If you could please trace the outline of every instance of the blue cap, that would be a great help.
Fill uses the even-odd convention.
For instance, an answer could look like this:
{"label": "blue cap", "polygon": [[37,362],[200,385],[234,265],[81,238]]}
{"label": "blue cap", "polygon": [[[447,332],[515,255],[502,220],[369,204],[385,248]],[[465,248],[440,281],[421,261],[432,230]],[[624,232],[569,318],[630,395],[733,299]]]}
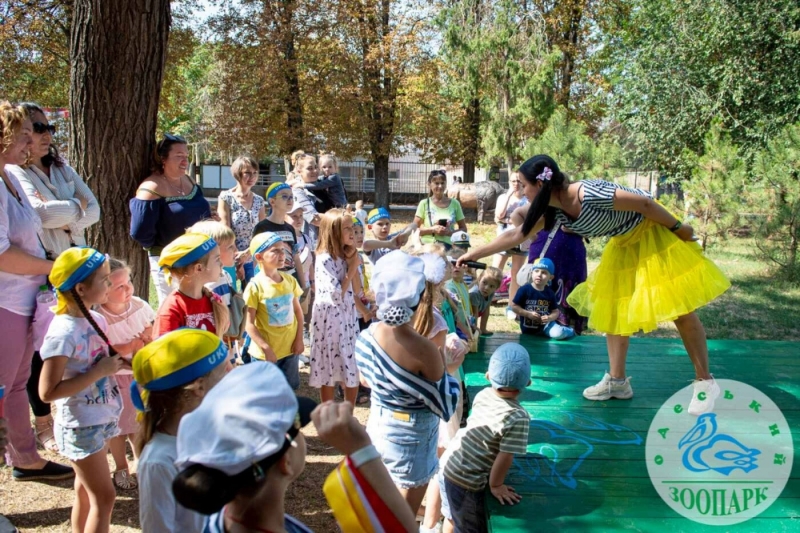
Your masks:
{"label": "blue cap", "polygon": [[488,371],[490,381],[493,387],[497,389],[503,388],[521,390],[525,389],[530,381],[531,367],[529,354],[525,348],[515,343],[507,343],[500,346],[492,355],[490,359]]}
{"label": "blue cap", "polygon": [[537,258],[533,263],[531,269],[537,269],[546,270],[551,275],[555,275],[555,266],[552,260],[548,258]]}
{"label": "blue cap", "polygon": [[369,212],[367,220],[368,224],[372,224],[376,222],[381,219],[390,219],[391,217],[389,212],[385,207],[380,207],[374,209]]}

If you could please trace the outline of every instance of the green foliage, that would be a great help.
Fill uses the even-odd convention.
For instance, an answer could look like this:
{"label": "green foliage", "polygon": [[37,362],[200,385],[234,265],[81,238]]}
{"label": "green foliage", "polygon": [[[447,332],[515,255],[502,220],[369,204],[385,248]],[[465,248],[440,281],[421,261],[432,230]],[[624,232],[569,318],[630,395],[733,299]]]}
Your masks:
{"label": "green foliage", "polygon": [[758,178],[759,186],[752,196],[753,205],[760,206],[764,215],[757,231],[757,246],[762,258],[771,264],[777,266],[783,278],[794,281],[800,281],[800,259],[797,254],[800,243],[800,123],[787,127],[756,156],[754,167],[754,175]]}
{"label": "green foliage", "polygon": [[738,0],[710,0],[699,2],[692,0],[634,0],[631,17],[616,30],[607,32],[608,67],[611,71],[614,101],[618,118],[632,134],[632,142],[645,165],[674,172],[686,172],[685,153],[702,153],[704,136],[713,120],[718,118],[742,154],[749,155],[760,149],[786,125],[797,121],[800,114],[800,78],[797,74],[797,66],[800,62],[800,4],[795,0]]}
{"label": "green foliage", "polygon": [[685,158],[693,167],[691,179],[682,182],[684,197],[684,208],[690,219],[689,221],[705,249],[713,239],[724,237],[740,222],[742,199],[747,190],[747,172],[737,147],[733,145],[719,123],[715,122],[705,137],[702,154],[686,154]]}
{"label": "green foliage", "polygon": [[538,138],[527,140],[524,152],[529,156],[536,154],[548,154],[558,162],[560,168],[573,179],[613,179],[624,173],[625,161],[624,149],[611,135],[602,135],[598,141],[593,140],[587,133],[587,128],[583,123],[569,119],[566,110],[558,108],[551,117],[546,130]]}

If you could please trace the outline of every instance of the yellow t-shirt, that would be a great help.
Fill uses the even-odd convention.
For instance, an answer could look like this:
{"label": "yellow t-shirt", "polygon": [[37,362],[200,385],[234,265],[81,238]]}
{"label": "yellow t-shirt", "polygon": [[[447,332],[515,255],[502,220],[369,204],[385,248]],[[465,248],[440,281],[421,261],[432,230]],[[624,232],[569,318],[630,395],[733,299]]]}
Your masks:
{"label": "yellow t-shirt", "polygon": [[[272,349],[279,360],[292,354],[292,345],[296,337],[298,324],[295,316],[293,302],[303,293],[294,277],[280,271],[282,282],[275,282],[262,273],[257,274],[248,285],[244,293],[244,299],[247,307],[256,309],[256,327]],[[253,358],[264,360],[265,356],[261,349],[252,341],[248,351]]]}

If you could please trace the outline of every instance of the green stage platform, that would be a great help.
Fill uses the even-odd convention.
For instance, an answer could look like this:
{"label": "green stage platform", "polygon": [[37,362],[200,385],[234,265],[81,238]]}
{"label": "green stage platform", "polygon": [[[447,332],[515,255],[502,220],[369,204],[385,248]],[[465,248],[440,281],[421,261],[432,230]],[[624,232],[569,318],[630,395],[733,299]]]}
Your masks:
{"label": "green stage platform", "polygon": [[502,506],[488,495],[489,530],[493,532],[601,532],[624,531],[661,532],[800,532],[800,348],[796,342],[709,340],[711,368],[716,377],[744,382],[762,391],[778,405],[794,435],[794,462],[790,478],[779,499],[757,517],[739,524],[719,526],[699,524],[678,514],[661,499],[649,479],[645,461],[645,444],[650,424],[661,405],[693,378],[693,368],[679,339],[632,338],[627,367],[635,393],[634,399],[591,403],[580,395],[584,388],[599,381],[608,366],[604,337],[581,337],[567,341],[552,341],[542,338],[499,333],[482,339],[477,353],[468,355],[463,367],[471,397],[488,384],[484,376],[491,353],[504,342],[520,342],[531,353],[532,383],[519,400],[532,416],[527,457],[516,459],[508,480],[524,498],[517,506]]}

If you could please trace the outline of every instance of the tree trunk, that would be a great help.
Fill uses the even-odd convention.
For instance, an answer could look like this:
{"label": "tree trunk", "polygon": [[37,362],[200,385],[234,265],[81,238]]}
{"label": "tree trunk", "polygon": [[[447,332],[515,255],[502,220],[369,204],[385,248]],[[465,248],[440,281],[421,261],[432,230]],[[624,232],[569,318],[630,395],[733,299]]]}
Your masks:
{"label": "tree trunk", "polygon": [[375,182],[375,206],[389,208],[390,204],[389,177],[389,157],[381,155],[373,155]]}
{"label": "tree trunk", "polygon": [[88,240],[92,246],[114,257],[126,260],[130,265],[137,295],[147,300],[149,294],[149,271],[146,253],[129,237],[130,215],[128,200],[133,197],[140,182],[149,174],[151,157],[154,150],[158,107],[171,17],[169,0],[128,0],[124,2],[101,0],[75,0],[70,46],[71,75],[70,88],[70,159],[79,174],[84,177],[95,194],[101,207],[101,221],[89,229]]}
{"label": "tree trunk", "polygon": [[[470,102],[466,109],[467,135],[468,135],[463,166],[464,170],[463,183],[474,183],[475,167],[479,156],[480,144],[480,99],[475,96]],[[477,94],[477,85],[475,89],[475,94]]]}
{"label": "tree trunk", "polygon": [[300,85],[297,64],[297,58],[293,18],[296,6],[294,1],[284,3],[281,14],[283,58],[282,69],[287,89],[284,102],[287,113],[287,144],[283,148],[284,153],[290,154],[297,150],[305,149],[305,135],[303,123],[303,112],[300,91]]}

